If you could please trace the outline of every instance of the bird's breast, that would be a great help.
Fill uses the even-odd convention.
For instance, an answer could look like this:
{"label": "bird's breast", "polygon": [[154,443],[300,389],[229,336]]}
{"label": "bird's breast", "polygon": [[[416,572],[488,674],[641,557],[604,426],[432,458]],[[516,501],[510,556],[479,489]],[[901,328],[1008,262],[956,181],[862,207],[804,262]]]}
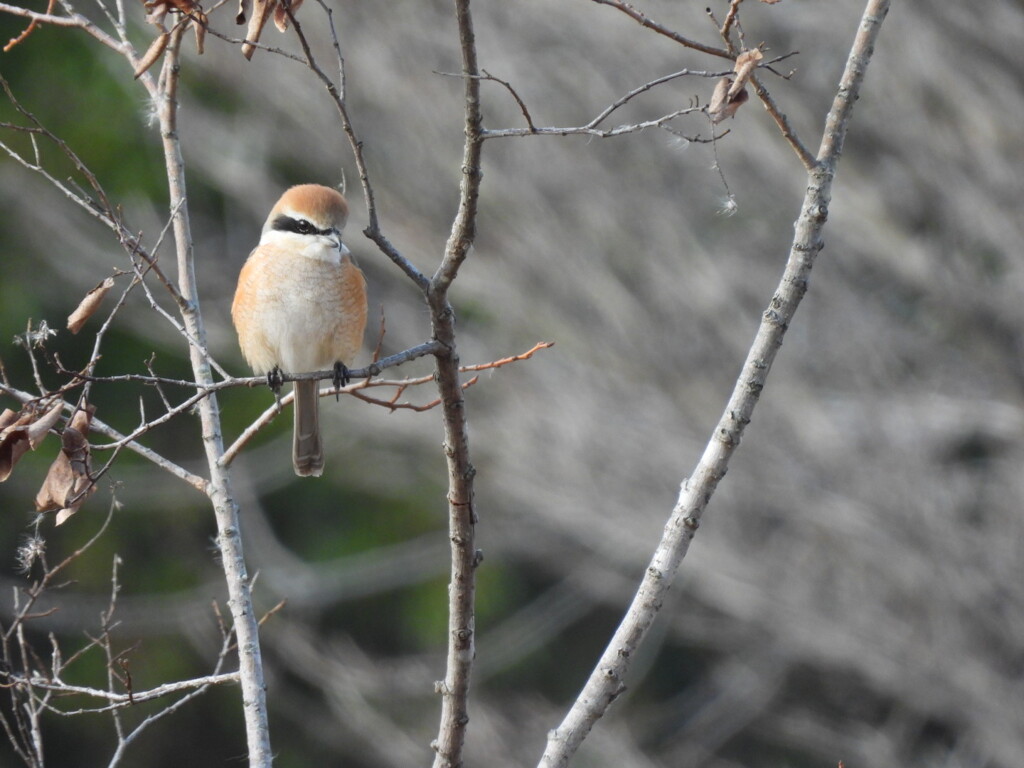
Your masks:
{"label": "bird's breast", "polygon": [[327,369],[339,361],[350,363],[361,345],[365,326],[366,306],[365,282],[361,273],[339,249],[309,248],[297,251],[261,246],[250,257],[241,275],[233,313],[245,356],[257,372],[270,370],[276,365],[286,372],[295,373]]}

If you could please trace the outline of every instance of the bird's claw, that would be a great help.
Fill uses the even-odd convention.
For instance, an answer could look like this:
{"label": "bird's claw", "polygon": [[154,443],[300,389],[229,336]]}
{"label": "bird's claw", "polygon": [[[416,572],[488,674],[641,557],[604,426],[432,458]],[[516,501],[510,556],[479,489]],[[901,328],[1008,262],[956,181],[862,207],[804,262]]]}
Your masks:
{"label": "bird's claw", "polygon": [[267,381],[269,388],[273,391],[276,400],[280,401],[280,393],[283,383],[282,373],[279,367],[276,366],[267,373]]}
{"label": "bird's claw", "polygon": [[334,364],[332,382],[335,390],[336,400],[340,399],[338,390],[342,387],[347,385],[350,381],[348,368],[341,362],[339,361]]}

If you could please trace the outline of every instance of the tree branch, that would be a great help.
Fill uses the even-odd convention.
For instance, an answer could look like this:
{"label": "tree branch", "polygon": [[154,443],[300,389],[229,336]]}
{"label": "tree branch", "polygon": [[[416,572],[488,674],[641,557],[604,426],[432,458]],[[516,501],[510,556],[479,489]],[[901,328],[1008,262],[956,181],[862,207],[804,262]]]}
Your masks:
{"label": "tree branch", "polygon": [[793,149],[807,171],[812,171],[816,162],[814,157],[798,137],[788,118],[778,107],[772,96],[756,75],[751,75],[750,81],[756,93],[766,110],[778,126],[783,136]]}
{"label": "tree branch", "polygon": [[[110,438],[115,441],[115,445],[122,445],[175,476],[183,480],[191,486],[204,494],[208,493],[207,480],[196,474],[190,472],[133,439],[129,440],[125,435],[94,416],[90,422],[90,431],[98,433]],[[25,404],[39,399],[29,393],[0,383],[0,392],[8,395]],[[66,412],[73,413],[76,407],[74,403],[65,402],[63,407]],[[92,450],[102,449],[109,446],[97,446],[93,445]]]}
{"label": "tree branch", "polygon": [[238,682],[239,676],[237,672],[228,672],[163,684],[145,691],[135,691],[130,694],[69,684],[56,678],[20,675],[12,673],[5,674],[9,684],[30,686],[34,688],[66,694],[79,694],[104,700],[109,703],[104,707],[65,711],[50,709],[58,714],[69,716],[86,713],[99,713],[167,696],[172,694],[220,684]]}
{"label": "tree branch", "polygon": [[704,44],[685,37],[652,20],[631,5],[621,0],[591,0],[597,4],[610,6],[622,12],[639,23],[643,26],[687,47],[718,57],[732,60],[734,56],[727,50]]}
{"label": "tree branch", "polygon": [[318,65],[299,23],[293,13],[289,3],[283,6],[302,48],[306,65],[323,84],[335,105],[342,123],[342,127],[352,150],[359,176],[367,209],[369,223],[363,234],[376,244],[421,290],[426,291],[428,284],[428,278],[399,252],[380,229],[374,193],[362,149],[362,144],[356,133],[347,108],[345,90],[345,63],[333,18],[333,10],[322,0],[317,0],[326,13],[338,64],[339,83],[335,84]]}
{"label": "tree branch", "polygon": [[704,111],[703,107],[694,106],[680,109],[653,119],[633,124],[623,125],[608,129],[593,128],[590,124],[577,127],[536,127],[524,129],[487,129],[481,132],[482,139],[533,136],[552,136],[586,135],[602,138],[611,138],[639,132],[649,128],[662,127],[674,119],[683,115]]}
{"label": "tree branch", "polygon": [[[208,491],[214,510],[218,531],[218,543],[229,595],[229,603],[238,644],[239,668],[250,768],[270,768],[272,760],[265,686],[257,620],[251,598],[251,581],[246,568],[241,538],[238,508],[233,496],[228,471],[218,464],[224,451],[218,402],[214,393],[200,399],[199,408],[203,443],[210,472]],[[179,290],[184,301],[182,317],[190,338],[189,349],[191,364],[197,385],[206,389],[214,382],[206,348],[206,332],[199,305],[191,230],[189,221],[184,167],[177,125],[177,87],[179,79],[178,56],[184,25],[179,25],[172,31],[160,77],[161,90],[158,115],[166,163],[178,268]]]}
{"label": "tree branch", "polygon": [[824,134],[815,167],[809,172],[809,182],[789,258],[776,292],[765,313],[727,406],[692,476],[682,482],[678,500],[664,529],[664,533],[628,611],[576,701],[560,725],[549,734],[547,745],[539,764],[540,768],[564,768],[599,718],[625,688],[625,679],[638,647],[647,634],[695,534],[703,512],[722,477],[748,423],[786,331],[807,288],[809,273],[823,244],[821,233],[827,218],[831,187],[850,119],[889,0],[868,0],[842,79],[827,120]]}
{"label": "tree branch", "polygon": [[474,468],[470,462],[464,397],[459,378],[459,357],[456,349],[455,318],[447,293],[475,239],[479,191],[481,181],[482,119],[480,104],[480,80],[469,0],[454,0],[459,33],[464,89],[464,146],[459,206],[441,263],[432,278],[426,294],[434,337],[444,348],[435,355],[438,390],[441,398],[448,474],[449,531],[451,544],[451,579],[449,587],[448,653],[445,679],[435,686],[442,697],[441,716],[438,737],[432,745],[436,751],[433,768],[456,768],[461,765],[468,714],[467,702],[472,664],[475,653],[475,571],[482,557],[475,547]]}

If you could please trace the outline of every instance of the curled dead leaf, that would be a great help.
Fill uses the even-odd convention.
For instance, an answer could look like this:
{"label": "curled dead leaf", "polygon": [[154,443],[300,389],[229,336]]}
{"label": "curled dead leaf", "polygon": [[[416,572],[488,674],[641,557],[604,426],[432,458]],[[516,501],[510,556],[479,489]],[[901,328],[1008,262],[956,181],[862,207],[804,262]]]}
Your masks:
{"label": "curled dead leaf", "polygon": [[55,425],[63,408],[63,401],[58,401],[47,411],[39,418],[30,425],[27,430],[31,449],[35,450],[46,436],[51,428]]}
{"label": "curled dead leaf", "polygon": [[733,117],[739,108],[749,99],[749,95],[745,88],[733,93],[734,81],[729,77],[724,77],[717,83],[708,108],[708,112],[713,124],[717,124],[728,118]]}
{"label": "curled dead leaf", "polygon": [[15,422],[19,417],[18,413],[9,409],[5,409],[0,415],[0,433]]}
{"label": "curled dead leaf", "polygon": [[236,20],[240,23],[244,23],[247,9],[251,6],[251,13],[246,32],[246,42],[242,47],[242,52],[246,59],[250,59],[255,51],[254,43],[258,42],[264,26],[277,5],[277,0],[240,0],[239,10]]}
{"label": "curled dead leaf", "polygon": [[[90,290],[67,320],[67,328],[73,334],[77,334],[87,321],[99,307],[103,299],[115,283],[113,278],[108,278]],[[136,70],[136,77],[146,70],[151,63],[144,68]],[[165,33],[161,38],[170,36]],[[162,48],[153,61],[160,55]],[[166,48],[166,39],[162,46]],[[148,57],[151,52],[146,52]]]}
{"label": "curled dead leaf", "polygon": [[0,424],[3,428],[0,432],[0,482],[5,481],[10,475],[14,466],[24,453],[30,449],[29,440],[24,426],[31,418],[27,416],[21,416],[17,413],[8,409],[0,417]]}
{"label": "curled dead leaf", "polygon": [[193,0],[144,0],[143,4],[148,13],[147,21],[161,26],[168,11],[174,10],[186,16],[192,16],[200,19],[205,22],[206,17],[198,3]]}
{"label": "curled dead leaf", "polygon": [[756,69],[758,65],[763,58],[763,53],[756,48],[740,53],[735,62],[734,69],[736,75],[735,79],[729,90],[728,96],[731,99],[744,88],[747,82]]}
{"label": "curled dead leaf", "polygon": [[57,510],[56,525],[60,525],[77,511],[96,488],[90,476],[91,459],[87,437],[92,416],[95,411],[94,405],[77,411],[62,433],[62,449],[52,464],[35,501],[37,512]]}
{"label": "curled dead leaf", "polygon": [[[134,78],[137,79],[149,69],[161,57],[169,42],[170,38],[170,34],[165,30],[153,41],[140,61],[134,72]],[[78,333],[74,329],[71,333]],[[70,317],[69,319],[69,330],[70,328]]]}
{"label": "curled dead leaf", "polygon": [[[280,32],[286,32],[288,25],[288,15],[284,3],[279,3],[274,11],[274,19],[275,25]],[[293,14],[296,13],[304,0],[291,0],[290,7]]]}
{"label": "curled dead leaf", "polygon": [[195,30],[197,52],[201,55],[204,51],[205,34],[208,18],[199,4],[193,0],[142,0],[147,13],[146,21],[161,29],[161,35],[152,42],[136,68],[134,76],[136,79],[149,69],[162,55],[169,41],[169,34],[164,25],[167,14],[173,10],[189,18]]}
{"label": "curled dead leaf", "polygon": [[162,0],[155,0],[151,2],[144,2],[143,5],[147,12],[146,21],[150,24],[163,28],[165,18],[170,9],[170,5]]}
{"label": "curled dead leaf", "polygon": [[16,412],[6,408],[0,416],[0,482],[5,481],[10,475],[14,466],[29,449],[34,450],[42,441],[57,421],[63,406],[63,402],[58,402],[45,412],[41,413],[32,408]]}
{"label": "curled dead leaf", "polygon": [[287,30],[289,20],[286,3],[293,13],[297,11],[304,0],[256,0],[240,0],[235,20],[238,25],[245,24],[248,16],[249,20],[246,35],[247,42],[242,45],[242,53],[249,60],[255,51],[254,43],[258,43],[263,29],[269,19],[273,16],[275,26],[282,32]]}
{"label": "curled dead leaf", "polygon": [[206,30],[207,18],[201,11],[198,14],[202,22],[193,22],[197,53],[201,56],[204,52],[204,47]]}

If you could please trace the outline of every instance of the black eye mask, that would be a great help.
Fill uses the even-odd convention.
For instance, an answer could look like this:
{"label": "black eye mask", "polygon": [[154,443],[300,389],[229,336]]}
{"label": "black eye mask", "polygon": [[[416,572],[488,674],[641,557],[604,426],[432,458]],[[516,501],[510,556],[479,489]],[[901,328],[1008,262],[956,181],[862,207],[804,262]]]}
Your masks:
{"label": "black eye mask", "polygon": [[297,219],[280,213],[274,220],[273,225],[274,230],[290,232],[302,235],[327,235],[338,234],[336,228],[319,229],[306,219]]}

